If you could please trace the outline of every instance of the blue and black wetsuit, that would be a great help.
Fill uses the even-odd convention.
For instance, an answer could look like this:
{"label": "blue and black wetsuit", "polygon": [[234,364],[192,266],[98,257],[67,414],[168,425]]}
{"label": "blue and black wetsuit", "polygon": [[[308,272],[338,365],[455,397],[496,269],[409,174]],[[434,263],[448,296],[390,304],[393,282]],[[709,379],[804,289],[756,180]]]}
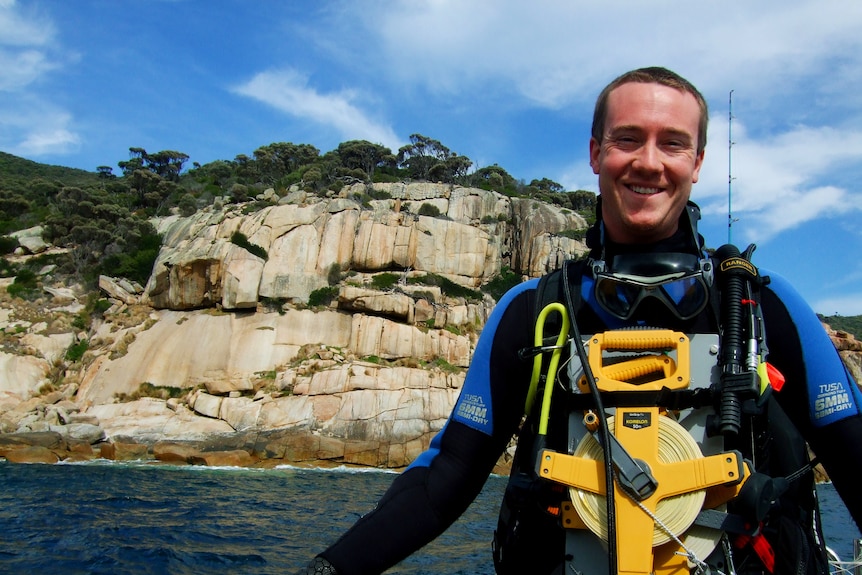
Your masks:
{"label": "blue and black wetsuit", "polygon": [[[514,287],[499,302],[482,332],[459,399],[444,429],[434,438],[429,449],[396,478],[379,503],[321,555],[335,566],[339,575],[361,575],[382,573],[438,536],[456,520],[476,497],[514,434],[520,432],[516,471],[531,438],[530,421],[520,427],[533,362],[520,359],[517,351],[532,346],[538,279]],[[796,429],[812,447],[858,526],[862,524],[862,492],[853,485],[862,475],[862,397],[814,313],[782,278],[762,271],[773,280],[761,293],[770,362],[787,378],[783,390],[776,396],[775,422],[756,431],[761,452],[758,467],[774,474],[795,471],[805,457],[804,446],[795,437]],[[524,514],[521,540],[507,549],[500,572],[550,573],[562,562],[564,534],[555,518],[540,512]],[[808,525],[814,504],[809,480],[796,483],[781,499],[785,526],[772,528],[773,546],[795,552],[778,559],[776,573],[813,571],[809,554],[816,554]],[[652,316],[647,309],[631,320],[689,333],[716,333],[715,318],[708,311],[688,321],[670,320],[667,313]],[[586,297],[576,316],[581,333],[595,333],[611,328]],[[660,250],[662,246],[643,246],[639,249]],[[737,567],[749,560],[741,554]],[[549,442],[555,434],[552,421]],[[769,450],[774,443],[782,448]]]}

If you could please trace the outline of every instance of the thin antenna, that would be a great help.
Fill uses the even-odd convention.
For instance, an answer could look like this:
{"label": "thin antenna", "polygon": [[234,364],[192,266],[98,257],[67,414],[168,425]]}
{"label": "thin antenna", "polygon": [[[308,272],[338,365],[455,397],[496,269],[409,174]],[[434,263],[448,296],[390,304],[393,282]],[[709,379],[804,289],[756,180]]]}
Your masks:
{"label": "thin antenna", "polygon": [[732,122],[733,118],[732,109],[732,95],[734,90],[729,91],[728,118],[728,201],[728,244],[732,244],[732,224],[735,221],[732,216],[732,183],[733,179],[731,166],[732,154],[731,150],[734,143],[731,136],[732,130]]}

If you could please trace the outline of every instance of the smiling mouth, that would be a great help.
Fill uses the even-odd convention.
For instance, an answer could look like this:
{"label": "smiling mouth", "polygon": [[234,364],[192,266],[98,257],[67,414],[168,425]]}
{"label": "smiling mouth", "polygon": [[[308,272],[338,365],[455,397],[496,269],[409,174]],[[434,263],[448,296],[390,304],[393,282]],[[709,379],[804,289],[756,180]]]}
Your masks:
{"label": "smiling mouth", "polygon": [[662,190],[661,188],[657,188],[640,186],[628,186],[629,189],[634,192],[641,195],[652,195],[660,193]]}

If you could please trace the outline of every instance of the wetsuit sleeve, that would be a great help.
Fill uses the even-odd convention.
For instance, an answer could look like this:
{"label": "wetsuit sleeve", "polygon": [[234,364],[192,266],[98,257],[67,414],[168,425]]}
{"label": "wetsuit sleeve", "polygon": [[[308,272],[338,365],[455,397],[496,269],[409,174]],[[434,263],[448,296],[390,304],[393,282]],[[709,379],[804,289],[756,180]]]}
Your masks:
{"label": "wetsuit sleeve", "polygon": [[779,369],[786,378],[785,386],[776,396],[778,401],[807,441],[822,464],[857,525],[862,527],[862,490],[858,490],[858,479],[862,474],[862,415],[862,395],[816,315],[786,280],[776,274],[764,273],[770,277],[770,283],[763,293],[762,300],[769,352],[768,361]]}
{"label": "wetsuit sleeve", "polygon": [[518,350],[529,345],[532,338],[535,291],[536,281],[529,281],[509,291],[494,309],[480,337],[459,398],[447,423],[432,441],[430,447],[396,478],[373,510],[361,518],[336,542],[320,555],[335,565],[339,575],[365,575],[381,573],[440,535],[462,514],[479,493],[520,422],[531,370],[531,363],[518,358]]}

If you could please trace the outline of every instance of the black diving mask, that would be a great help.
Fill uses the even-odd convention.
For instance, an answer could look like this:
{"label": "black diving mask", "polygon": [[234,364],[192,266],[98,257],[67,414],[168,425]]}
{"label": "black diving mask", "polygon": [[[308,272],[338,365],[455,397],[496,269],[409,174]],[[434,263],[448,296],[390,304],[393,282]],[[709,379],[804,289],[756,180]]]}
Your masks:
{"label": "black diving mask", "polygon": [[678,319],[687,320],[699,314],[707,305],[713,280],[713,269],[709,259],[702,259],[695,255],[683,253],[648,253],[644,254],[625,254],[614,256],[612,272],[603,261],[592,261],[592,269],[595,281],[595,297],[600,306],[609,313],[623,320],[629,320],[643,301],[648,298],[660,300]]}

